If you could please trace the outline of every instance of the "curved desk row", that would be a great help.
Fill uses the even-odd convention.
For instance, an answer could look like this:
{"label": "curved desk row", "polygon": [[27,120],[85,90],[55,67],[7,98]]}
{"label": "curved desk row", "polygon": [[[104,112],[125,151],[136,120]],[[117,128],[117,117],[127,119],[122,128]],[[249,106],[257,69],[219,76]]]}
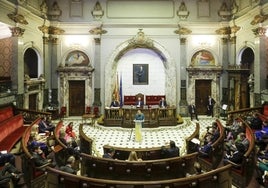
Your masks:
{"label": "curved desk row", "polygon": [[105,108],[104,125],[105,126],[117,126],[127,128],[134,128],[135,124],[134,122],[135,116],[138,110],[141,110],[142,112],[145,116],[144,127],[146,128],[164,126],[173,126],[177,125],[176,111],[176,107],[160,108],[156,107],[146,108],[138,108],[131,106],[124,106],[121,108]]}

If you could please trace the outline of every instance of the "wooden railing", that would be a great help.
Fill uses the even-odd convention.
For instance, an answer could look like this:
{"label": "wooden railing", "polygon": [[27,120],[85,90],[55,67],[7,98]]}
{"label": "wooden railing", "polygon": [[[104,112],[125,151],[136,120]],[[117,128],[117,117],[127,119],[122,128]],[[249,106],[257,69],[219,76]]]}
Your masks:
{"label": "wooden railing", "polygon": [[37,119],[41,117],[47,117],[51,118],[51,113],[47,112],[39,111],[31,110],[19,108],[14,108],[15,115],[16,114],[17,114],[21,113],[23,116],[25,125],[26,124],[30,124]]}
{"label": "wooden railing", "polygon": [[133,180],[136,181],[149,180],[153,181],[162,180],[185,177],[186,173],[194,173],[194,164],[197,160],[198,153],[196,152],[184,156],[164,159],[154,160],[149,160],[138,162],[111,159],[96,157],[82,153],[81,154],[81,172],[85,173],[84,175],[90,177],[106,179],[115,180],[120,180],[129,181]]}
{"label": "wooden railing", "polygon": [[165,180],[149,181],[145,180],[139,181],[123,181],[111,180],[96,178],[92,178],[84,176],[75,175],[68,173],[63,172],[54,168],[47,167],[47,173],[48,177],[47,180],[47,184],[49,188],[69,187],[82,188],[88,187],[101,188],[114,188],[118,187],[123,188],[130,188],[128,187],[137,188],[190,188],[194,187],[203,188],[215,187],[220,188],[230,188],[232,187],[231,183],[230,172],[231,165],[227,165],[208,172],[206,172],[201,174],[188,177],[184,177],[176,179]]}
{"label": "wooden railing", "polygon": [[196,152],[196,144],[192,142],[192,139],[195,138],[199,139],[200,131],[200,124],[198,123],[196,123],[196,127],[195,130],[192,135],[191,135],[187,138],[186,139],[186,148],[187,154],[189,154],[195,152]]}
{"label": "wooden railing", "polygon": [[208,154],[208,156],[204,157],[200,157],[200,161],[202,168],[208,171],[212,169],[214,169],[218,167],[218,166],[222,160],[224,151],[224,147],[225,131],[223,126],[219,120],[217,119],[216,121],[218,129],[220,133],[220,135],[218,139],[212,144],[212,148]]}
{"label": "wooden railing", "polygon": [[245,126],[245,130],[246,136],[250,143],[248,149],[245,153],[242,160],[241,164],[236,164],[230,161],[227,162],[231,164],[233,165],[233,167],[231,173],[231,175],[233,179],[233,184],[237,187],[247,187],[252,178],[253,175],[256,167],[255,166],[255,137],[251,129],[247,123],[241,118],[239,118],[239,122],[240,120]]}

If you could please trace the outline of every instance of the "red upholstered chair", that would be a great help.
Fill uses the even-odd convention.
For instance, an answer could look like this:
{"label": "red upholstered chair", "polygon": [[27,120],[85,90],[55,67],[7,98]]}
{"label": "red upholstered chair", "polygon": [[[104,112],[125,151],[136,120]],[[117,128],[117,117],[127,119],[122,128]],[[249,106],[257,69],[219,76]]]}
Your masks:
{"label": "red upholstered chair", "polygon": [[268,117],[268,105],[266,103],[263,107],[263,115],[267,117]]}
{"label": "red upholstered chair", "polygon": [[99,110],[98,106],[94,106],[93,111],[93,112],[95,116],[95,117],[99,117]]}
{"label": "red upholstered chair", "polygon": [[91,108],[92,107],[88,106],[87,105],[85,113],[87,114],[91,114]]}
{"label": "red upholstered chair", "polygon": [[59,117],[60,115],[60,119],[64,118],[66,115],[67,108],[64,106],[62,106],[60,112]]}

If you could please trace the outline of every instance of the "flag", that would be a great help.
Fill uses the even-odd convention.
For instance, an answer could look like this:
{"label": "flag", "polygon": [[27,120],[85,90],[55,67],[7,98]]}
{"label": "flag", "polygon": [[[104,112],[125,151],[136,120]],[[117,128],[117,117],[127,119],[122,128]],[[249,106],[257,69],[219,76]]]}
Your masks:
{"label": "flag", "polygon": [[120,82],[119,91],[120,105],[122,108],[123,104],[123,100],[122,87],[122,73],[120,73]]}
{"label": "flag", "polygon": [[113,99],[117,100],[119,102],[120,99],[119,94],[118,81],[118,75],[117,73],[115,85],[113,93]]}

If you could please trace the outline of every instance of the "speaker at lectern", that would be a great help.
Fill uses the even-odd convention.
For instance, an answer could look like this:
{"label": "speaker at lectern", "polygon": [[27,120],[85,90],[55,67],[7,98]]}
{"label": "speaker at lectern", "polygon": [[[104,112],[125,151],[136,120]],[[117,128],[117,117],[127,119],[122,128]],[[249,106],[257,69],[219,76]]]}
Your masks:
{"label": "speaker at lectern", "polygon": [[135,124],[135,141],[137,142],[141,142],[142,140],[142,132],[141,134],[142,125],[144,121],[145,120],[134,120]]}

